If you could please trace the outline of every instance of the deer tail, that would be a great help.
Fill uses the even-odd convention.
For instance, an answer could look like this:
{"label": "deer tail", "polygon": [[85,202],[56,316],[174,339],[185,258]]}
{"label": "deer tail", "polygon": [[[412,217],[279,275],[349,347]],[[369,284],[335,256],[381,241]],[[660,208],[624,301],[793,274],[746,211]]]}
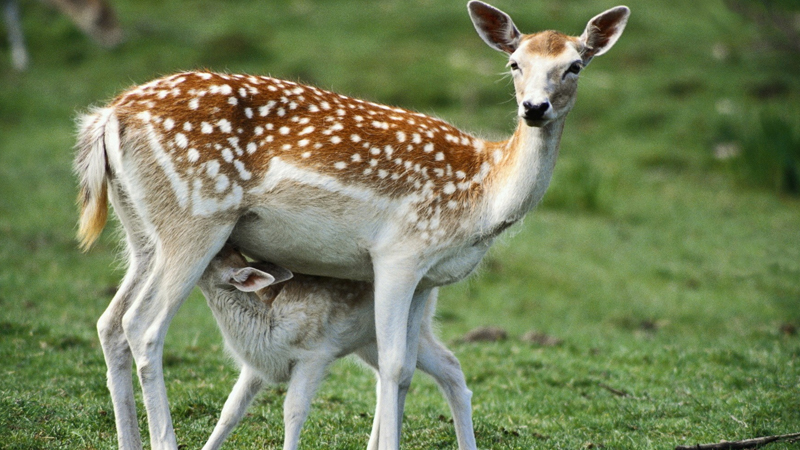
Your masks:
{"label": "deer tail", "polygon": [[119,125],[113,108],[102,108],[81,116],[78,122],[79,129],[78,134],[77,150],[74,163],[74,169],[79,181],[79,195],[77,200],[80,210],[79,226],[77,236],[82,250],[87,251],[99,237],[107,222],[108,206],[108,185],[109,175],[108,152],[119,152]]}

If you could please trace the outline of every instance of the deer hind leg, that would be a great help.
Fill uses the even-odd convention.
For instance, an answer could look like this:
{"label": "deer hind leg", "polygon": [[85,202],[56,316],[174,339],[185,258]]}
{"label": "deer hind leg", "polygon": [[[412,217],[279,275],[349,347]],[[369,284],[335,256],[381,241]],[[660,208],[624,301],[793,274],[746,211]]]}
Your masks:
{"label": "deer hind leg", "polygon": [[144,225],[132,208],[125,192],[116,186],[111,186],[111,200],[114,205],[116,213],[126,232],[126,242],[128,253],[128,267],[122,282],[109,305],[97,322],[97,330],[107,367],[107,383],[114,409],[119,448],[123,450],[142,448],[141,439],[136,412],[132,373],[133,356],[122,325],[122,318],[141,291],[147,279],[153,259],[153,243],[142,234],[134,231],[144,229]]}
{"label": "deer hind leg", "polygon": [[123,450],[143,448],[137,420],[131,368],[133,359],[122,325],[122,318],[139,292],[146,279],[145,277],[152,255],[144,249],[131,248],[130,253],[128,270],[117,292],[106,310],[98,321],[97,328],[107,367],[107,385],[113,402],[118,438],[119,448]]}
{"label": "deer hind leg", "polygon": [[[157,239],[146,283],[122,319],[122,325],[136,365],[147,413],[152,450],[177,449],[177,444],[171,419],[164,380],[162,362],[164,341],[170,322],[191,291],[211,259],[222,247],[229,235],[233,225],[222,226],[195,221],[187,224],[184,217],[181,234],[165,234]],[[181,223],[177,218],[173,223]]]}
{"label": "deer hind leg", "polygon": [[425,322],[421,330],[418,363],[419,369],[433,377],[446,397],[453,416],[458,445],[460,450],[472,450],[477,448],[474,435],[471,412],[471,392],[467,387],[464,375],[457,358],[434,337],[429,322]]}

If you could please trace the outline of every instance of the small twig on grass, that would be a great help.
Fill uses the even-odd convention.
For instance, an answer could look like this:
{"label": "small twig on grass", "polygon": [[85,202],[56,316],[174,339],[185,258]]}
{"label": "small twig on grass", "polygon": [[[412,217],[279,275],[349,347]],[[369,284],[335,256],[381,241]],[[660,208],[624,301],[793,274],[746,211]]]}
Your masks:
{"label": "small twig on grass", "polygon": [[800,433],[795,433],[791,434],[768,436],[739,441],[733,441],[729,442],[725,441],[714,444],[698,444],[690,446],[677,446],[674,450],[724,450],[747,449],[756,448],[773,442],[782,441],[787,441],[792,442],[800,440]]}
{"label": "small twig on grass", "polygon": [[642,400],[642,398],[633,395],[626,391],[614,388],[610,386],[603,383],[598,383],[599,387],[606,390],[615,395],[624,398],[630,398],[636,400]]}
{"label": "small twig on grass", "polygon": [[628,392],[621,390],[613,388],[603,383],[599,383],[599,387],[600,387],[608,391],[617,396],[622,397],[629,397],[630,395]]}

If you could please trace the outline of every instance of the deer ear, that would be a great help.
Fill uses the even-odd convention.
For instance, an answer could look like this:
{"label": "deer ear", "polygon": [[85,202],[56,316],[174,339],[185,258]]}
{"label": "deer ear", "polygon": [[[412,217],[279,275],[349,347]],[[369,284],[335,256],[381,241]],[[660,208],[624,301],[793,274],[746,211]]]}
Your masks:
{"label": "deer ear", "polygon": [[497,50],[510,54],[514,52],[519,46],[521,35],[511,19],[507,14],[485,3],[475,0],[468,2],[468,8],[469,14],[478,34],[488,45]]}
{"label": "deer ear", "polygon": [[274,280],[271,284],[277,284],[288,280],[293,277],[293,273],[289,270],[280,266],[267,262],[253,262],[249,264],[250,267],[264,272],[272,276]]}
{"label": "deer ear", "polygon": [[618,6],[602,13],[596,16],[589,21],[584,32],[579,38],[583,48],[581,53],[585,66],[594,56],[599,56],[605,53],[614,45],[621,35],[627,23],[630,13],[630,9],[625,6]]}
{"label": "deer ear", "polygon": [[275,278],[270,274],[252,267],[244,267],[244,268],[233,270],[227,277],[226,282],[231,285],[244,292],[253,292],[275,283]]}

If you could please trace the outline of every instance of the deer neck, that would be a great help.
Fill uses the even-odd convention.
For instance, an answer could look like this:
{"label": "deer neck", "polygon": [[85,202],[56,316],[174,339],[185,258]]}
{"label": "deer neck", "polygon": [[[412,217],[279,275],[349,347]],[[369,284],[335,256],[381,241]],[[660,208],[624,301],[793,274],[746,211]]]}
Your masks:
{"label": "deer neck", "polygon": [[520,219],[540,202],[550,182],[558,154],[565,118],[561,118],[541,127],[530,127],[520,120],[516,130],[510,139],[495,144],[495,152],[502,152],[494,178],[495,187],[491,190],[492,194],[488,200],[488,213],[486,223],[490,229],[503,224],[511,225]]}

